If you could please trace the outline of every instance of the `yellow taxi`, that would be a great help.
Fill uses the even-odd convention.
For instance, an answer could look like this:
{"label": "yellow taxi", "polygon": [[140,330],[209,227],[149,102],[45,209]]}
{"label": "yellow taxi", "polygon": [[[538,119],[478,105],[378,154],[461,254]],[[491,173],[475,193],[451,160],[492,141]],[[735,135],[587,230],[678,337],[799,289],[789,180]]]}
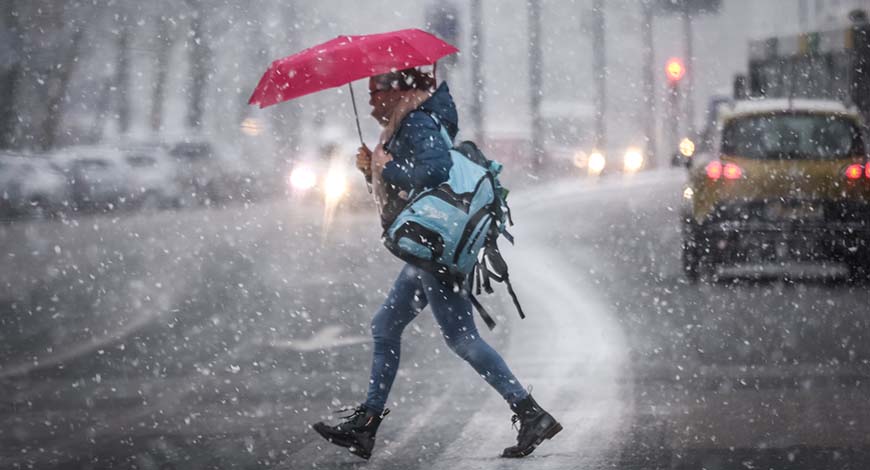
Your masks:
{"label": "yellow taxi", "polygon": [[858,113],[837,102],[820,100],[782,99],[737,101],[719,118],[710,149],[693,156],[683,194],[682,220],[684,273],[693,282],[706,273],[715,274],[717,264],[782,265],[787,262],[836,261],[848,267],[852,275],[866,275],[870,260],[870,170],[865,129]]}

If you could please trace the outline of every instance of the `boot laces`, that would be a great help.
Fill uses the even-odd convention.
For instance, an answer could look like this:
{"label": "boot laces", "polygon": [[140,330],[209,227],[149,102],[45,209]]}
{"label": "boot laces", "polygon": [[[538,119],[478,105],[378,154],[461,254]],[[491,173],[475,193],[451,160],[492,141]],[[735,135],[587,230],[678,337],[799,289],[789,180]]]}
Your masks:
{"label": "boot laces", "polygon": [[[524,426],[524,423],[521,418],[519,414],[514,414],[511,418],[511,422],[512,428],[522,434],[522,430]],[[534,386],[530,385],[527,388],[528,394],[531,395]],[[520,426],[518,428],[516,424],[518,422],[520,422]]]}
{"label": "boot laces", "polygon": [[365,409],[362,405],[354,407],[346,407],[336,410],[332,412],[335,416],[340,413],[352,412],[348,415],[344,416],[340,416],[340,418],[345,419],[351,418],[359,414],[365,413]]}
{"label": "boot laces", "polygon": [[[351,420],[355,419],[358,415],[365,415],[368,410],[364,405],[359,405],[355,407],[346,407],[336,410],[332,412],[334,414],[351,412],[345,416],[340,416],[341,419],[346,419]],[[383,412],[379,416],[379,418],[383,418],[390,413],[390,410],[385,408]]]}
{"label": "boot laces", "polygon": [[[528,420],[524,419],[518,415],[513,415],[511,419],[512,424],[512,428],[517,431],[517,442],[522,443],[529,433],[533,432],[534,426],[532,426]],[[517,426],[517,422],[519,422],[519,426]]]}

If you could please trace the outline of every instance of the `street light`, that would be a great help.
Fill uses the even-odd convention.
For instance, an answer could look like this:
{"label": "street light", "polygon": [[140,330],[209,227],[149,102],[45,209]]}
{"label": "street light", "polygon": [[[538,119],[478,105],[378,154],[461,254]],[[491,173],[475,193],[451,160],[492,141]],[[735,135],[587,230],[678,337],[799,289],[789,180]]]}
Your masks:
{"label": "street light", "polygon": [[677,141],[679,132],[678,112],[679,108],[679,84],[686,74],[686,69],[682,59],[675,57],[671,57],[666,61],[664,69],[668,84],[669,122],[669,137],[668,145],[672,148],[678,145]]}

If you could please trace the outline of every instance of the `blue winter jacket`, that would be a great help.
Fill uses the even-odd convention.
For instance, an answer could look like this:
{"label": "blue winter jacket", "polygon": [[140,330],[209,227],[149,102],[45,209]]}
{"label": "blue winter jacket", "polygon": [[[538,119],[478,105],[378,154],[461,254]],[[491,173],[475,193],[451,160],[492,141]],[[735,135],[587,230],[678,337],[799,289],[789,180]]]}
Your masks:
{"label": "blue winter jacket", "polygon": [[430,115],[435,115],[453,140],[458,132],[458,117],[456,107],[446,83],[442,82],[433,95],[405,117],[399,125],[397,130],[385,145],[385,150],[394,158],[385,165],[382,175],[385,182],[400,190],[411,192],[435,187],[447,180],[452,163],[449,152],[450,148],[441,135],[440,128]]}

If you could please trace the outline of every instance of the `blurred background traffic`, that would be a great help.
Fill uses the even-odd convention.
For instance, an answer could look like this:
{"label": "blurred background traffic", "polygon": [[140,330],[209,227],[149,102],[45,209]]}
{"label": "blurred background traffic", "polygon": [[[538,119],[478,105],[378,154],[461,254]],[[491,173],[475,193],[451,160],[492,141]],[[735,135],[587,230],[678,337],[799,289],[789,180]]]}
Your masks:
{"label": "blurred background traffic", "polygon": [[[349,1],[333,0],[317,5],[300,2],[239,2],[215,5],[197,0],[135,4],[101,1],[85,3],[4,0],[0,55],[0,181],[2,185],[2,218],[47,217],[94,211],[183,208],[236,203],[279,196],[359,207],[369,205],[365,185],[349,164],[357,145],[347,90],[337,89],[261,111],[247,105],[247,97],[270,61],[335,36],[420,26],[457,45],[462,52],[439,63],[438,78],[449,82],[460,107],[462,138],[471,138],[509,167],[506,177],[513,185],[531,185],[554,176],[596,177],[610,173],[628,174],[687,161],[695,152],[708,147],[720,113],[736,96],[786,96],[834,99],[859,108],[866,119],[867,104],[856,94],[863,84],[857,59],[866,47],[852,31],[865,21],[859,0],[627,2],[606,4],[600,0],[573,1],[557,7],[546,2],[418,2],[358,12]],[[368,119],[363,133],[372,142],[379,129]],[[365,87],[358,85],[357,104],[366,110]],[[798,86],[767,83],[783,75]]]}
{"label": "blurred background traffic", "polygon": [[[538,468],[715,469],[748,468],[869,469],[870,322],[866,280],[870,278],[869,37],[866,0],[605,0],[238,1],[0,0],[0,396],[0,468],[345,468],[353,456],[327,451],[307,427],[364,395],[370,357],[370,321],[401,264],[382,249],[374,204],[353,158],[359,143],[347,87],[328,90],[263,109],[248,105],[248,97],[271,61],[342,34],[363,34],[418,27],[457,45],[462,52],[437,64],[438,79],[447,81],[459,108],[459,140],[471,139],[506,168],[500,178],[509,189],[518,247],[503,246],[527,319],[515,319],[509,298],[486,298],[500,326],[481,333],[566,425],[566,434],[535,453]],[[515,436],[502,403],[446,348],[430,315],[420,315],[408,330],[391,413],[382,431],[384,453],[367,464],[370,468],[496,468],[496,454]],[[365,141],[372,148],[381,130],[367,114],[366,83],[353,83]]]}

